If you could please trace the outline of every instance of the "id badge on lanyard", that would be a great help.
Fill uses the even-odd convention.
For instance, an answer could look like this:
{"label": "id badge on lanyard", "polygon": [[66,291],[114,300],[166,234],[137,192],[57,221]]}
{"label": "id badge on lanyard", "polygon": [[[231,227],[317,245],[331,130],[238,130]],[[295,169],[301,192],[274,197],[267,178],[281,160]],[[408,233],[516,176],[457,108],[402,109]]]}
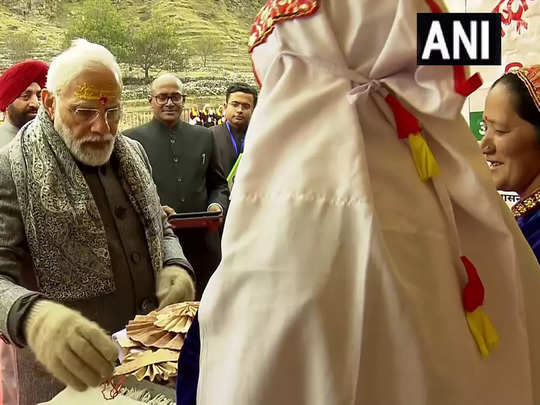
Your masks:
{"label": "id badge on lanyard", "polygon": [[243,153],[244,145],[244,140],[242,140],[241,145],[241,151],[238,150],[238,146],[235,138],[232,132],[230,125],[228,121],[226,121],[226,125],[229,133],[232,144],[235,151],[235,155],[237,158],[242,151]]}

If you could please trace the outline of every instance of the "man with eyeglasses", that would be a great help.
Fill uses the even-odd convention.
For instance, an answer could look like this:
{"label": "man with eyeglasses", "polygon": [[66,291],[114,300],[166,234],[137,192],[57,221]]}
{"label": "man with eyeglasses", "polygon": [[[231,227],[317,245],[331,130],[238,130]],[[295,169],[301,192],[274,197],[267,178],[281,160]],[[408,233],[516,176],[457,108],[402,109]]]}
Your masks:
{"label": "man with eyeglasses", "polygon": [[[164,73],[152,82],[149,101],[153,110],[154,118],[147,124],[125,131],[125,135],[141,143],[147,154],[152,167],[153,177],[162,203],[168,214],[177,213],[212,211],[225,212],[228,206],[229,191],[225,176],[211,132],[206,128],[189,124],[181,119],[185,98],[184,87],[181,81],[174,74]],[[200,297],[211,275],[217,267],[221,258],[219,230],[189,229],[177,233],[187,258],[194,268],[196,276],[196,295]]]}
{"label": "man with eyeglasses", "polygon": [[0,147],[9,143],[15,136],[21,127],[36,116],[39,104],[41,90],[45,84],[48,68],[46,63],[36,60],[28,60],[12,66],[3,73],[0,77],[0,109],[4,114],[4,121],[0,126]]}
{"label": "man with eyeglasses", "polygon": [[42,104],[33,122],[21,129],[10,145],[0,152],[0,338],[16,345],[19,405],[28,405],[48,401],[67,385],[79,390],[98,385],[111,377],[118,352],[110,337],[111,333],[121,330],[138,314],[145,314],[157,308],[194,298],[193,271],[163,213],[147,157],[141,145],[117,132],[121,114],[122,81],[120,69],[113,55],[103,47],[81,39],[52,61],[42,96]]}
{"label": "man with eyeglasses", "polygon": [[244,83],[234,83],[228,87],[226,94],[225,117],[225,122],[220,125],[209,128],[213,134],[225,173],[228,175],[238,159],[239,155],[243,153],[246,132],[254,109],[257,102],[257,91],[250,86]]}

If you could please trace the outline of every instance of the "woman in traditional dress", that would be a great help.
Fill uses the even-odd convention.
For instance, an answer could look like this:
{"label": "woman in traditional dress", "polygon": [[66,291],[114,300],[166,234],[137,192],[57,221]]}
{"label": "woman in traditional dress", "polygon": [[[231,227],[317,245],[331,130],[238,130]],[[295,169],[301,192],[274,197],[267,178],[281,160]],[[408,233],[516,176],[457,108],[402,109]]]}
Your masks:
{"label": "woman in traditional dress", "polygon": [[214,115],[212,110],[209,104],[205,104],[203,109],[200,114],[201,121],[202,125],[208,128],[214,126]]}
{"label": "woman in traditional dress", "polygon": [[493,85],[487,96],[484,115],[486,133],[481,143],[482,150],[489,165],[493,181],[499,190],[512,191],[519,194],[520,200],[512,209],[517,222],[540,262],[540,64],[507,73],[498,79]]}
{"label": "woman in traditional dress", "polygon": [[189,123],[192,125],[200,125],[201,123],[200,113],[198,107],[198,105],[193,105],[191,111],[190,109],[189,118]]}
{"label": "woman in traditional dress", "polygon": [[215,125],[220,125],[223,123],[224,111],[225,110],[223,105],[221,105],[217,108],[216,112],[215,117],[216,122]]}

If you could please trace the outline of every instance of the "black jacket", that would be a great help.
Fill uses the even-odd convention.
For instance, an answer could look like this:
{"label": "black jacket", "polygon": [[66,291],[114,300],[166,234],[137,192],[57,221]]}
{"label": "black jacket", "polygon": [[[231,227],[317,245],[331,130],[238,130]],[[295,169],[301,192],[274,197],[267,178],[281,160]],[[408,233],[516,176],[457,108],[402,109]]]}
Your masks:
{"label": "black jacket", "polygon": [[[228,176],[238,157],[232,143],[226,124],[224,124],[210,128],[214,137],[214,140],[226,178]],[[245,134],[239,138],[235,136],[238,152],[241,152],[242,147],[241,146],[245,136]]]}
{"label": "black jacket", "polygon": [[213,137],[210,131],[204,127],[191,125],[180,121],[171,128],[166,126],[158,120],[154,119],[147,124],[125,131],[123,134],[141,143],[147,154],[151,164],[153,177],[162,205],[167,205],[173,208],[177,212],[194,212],[205,211],[210,203],[219,203],[226,212],[229,201],[229,190]]}

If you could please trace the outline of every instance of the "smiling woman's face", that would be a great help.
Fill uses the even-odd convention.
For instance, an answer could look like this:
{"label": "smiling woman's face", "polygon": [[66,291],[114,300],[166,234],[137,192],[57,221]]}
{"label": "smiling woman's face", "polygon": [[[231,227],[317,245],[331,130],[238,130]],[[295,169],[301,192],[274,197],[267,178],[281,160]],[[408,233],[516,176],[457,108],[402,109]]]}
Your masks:
{"label": "smiling woman's face", "polygon": [[525,193],[527,189],[540,173],[540,140],[535,128],[531,123],[522,119],[517,113],[513,104],[513,95],[506,85],[498,84],[488,92],[484,112],[484,119],[486,126],[486,134],[481,143],[481,147],[489,166],[494,183],[499,190],[514,191],[521,195]]}

